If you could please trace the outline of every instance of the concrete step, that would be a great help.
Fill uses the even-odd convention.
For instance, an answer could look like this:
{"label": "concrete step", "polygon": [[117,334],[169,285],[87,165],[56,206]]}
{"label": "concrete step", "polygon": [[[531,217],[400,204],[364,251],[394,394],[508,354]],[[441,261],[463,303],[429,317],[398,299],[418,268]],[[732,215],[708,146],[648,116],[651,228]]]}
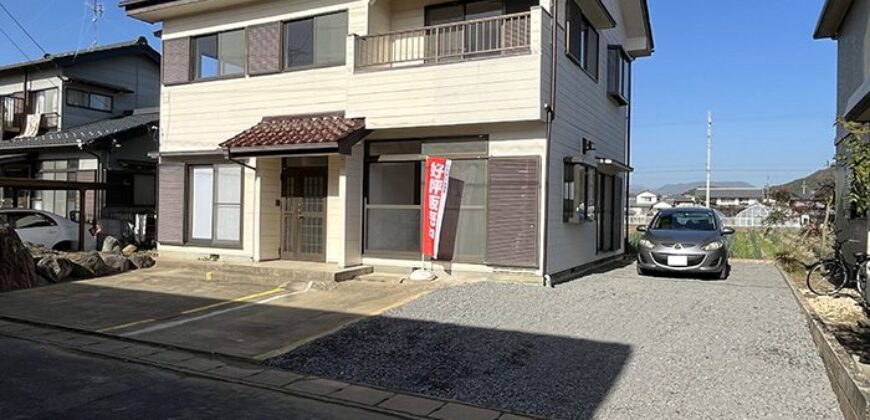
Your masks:
{"label": "concrete step", "polygon": [[401,284],[408,281],[408,275],[404,274],[393,273],[377,272],[363,275],[357,277],[356,280],[362,281],[383,283],[396,284]]}
{"label": "concrete step", "polygon": [[170,269],[181,269],[197,276],[201,275],[204,280],[265,285],[270,286],[279,286],[289,283],[333,283],[347,281],[373,272],[373,268],[368,266],[360,266],[348,268],[342,268],[329,264],[281,262],[249,263],[237,263],[202,261],[181,260],[157,258],[157,266]]}

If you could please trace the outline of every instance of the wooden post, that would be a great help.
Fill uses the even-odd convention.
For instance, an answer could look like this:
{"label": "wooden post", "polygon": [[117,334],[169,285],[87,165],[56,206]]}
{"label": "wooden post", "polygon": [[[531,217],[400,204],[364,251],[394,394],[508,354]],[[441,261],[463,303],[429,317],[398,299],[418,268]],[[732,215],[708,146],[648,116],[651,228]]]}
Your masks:
{"label": "wooden post", "polygon": [[86,189],[79,189],[79,213],[78,240],[79,244],[78,249],[81,253],[84,251],[85,216],[84,214]]}
{"label": "wooden post", "polygon": [[19,193],[18,189],[12,189],[13,200],[13,208],[17,209],[19,204],[19,199],[18,195]]}

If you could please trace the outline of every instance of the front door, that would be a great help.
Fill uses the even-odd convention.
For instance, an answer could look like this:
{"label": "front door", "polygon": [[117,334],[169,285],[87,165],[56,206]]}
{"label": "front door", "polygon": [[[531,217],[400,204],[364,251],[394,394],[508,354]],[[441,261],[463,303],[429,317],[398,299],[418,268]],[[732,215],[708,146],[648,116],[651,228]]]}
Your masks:
{"label": "front door", "polygon": [[285,168],[283,177],[282,210],[282,242],[281,257],[288,260],[325,261],[325,237],[326,233],[325,218],[328,173],[326,167],[306,167],[304,168]]}

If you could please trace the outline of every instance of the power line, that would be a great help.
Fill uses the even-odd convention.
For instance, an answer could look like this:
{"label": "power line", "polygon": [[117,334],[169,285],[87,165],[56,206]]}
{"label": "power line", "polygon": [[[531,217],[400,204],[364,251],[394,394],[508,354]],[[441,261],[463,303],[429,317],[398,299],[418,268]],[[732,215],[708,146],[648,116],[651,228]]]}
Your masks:
{"label": "power line", "polygon": [[30,60],[30,58],[28,55],[11,36],[0,26],[0,34],[1,32],[25,58],[25,59]]}
{"label": "power line", "polygon": [[34,38],[29,32],[18,20],[6,7],[3,3],[0,3],[0,8],[2,8],[5,12],[16,24],[25,34],[43,53],[43,54],[48,55],[48,53]]}

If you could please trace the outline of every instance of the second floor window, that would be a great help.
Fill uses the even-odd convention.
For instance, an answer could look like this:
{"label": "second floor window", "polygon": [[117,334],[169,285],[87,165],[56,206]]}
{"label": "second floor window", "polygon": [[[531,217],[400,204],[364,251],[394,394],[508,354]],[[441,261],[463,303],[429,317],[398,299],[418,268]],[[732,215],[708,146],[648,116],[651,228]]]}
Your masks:
{"label": "second floor window", "polygon": [[70,88],[66,90],[66,103],[71,106],[89,109],[106,112],[111,112],[113,108],[113,100],[112,96],[83,91],[84,90]]}
{"label": "second floor window", "polygon": [[622,48],[615,46],[610,46],[608,50],[608,94],[621,104],[624,105],[628,103],[630,96],[631,70],[631,66],[629,58]]}
{"label": "second floor window", "polygon": [[598,80],[599,54],[599,35],[588,20],[582,13],[579,7],[573,0],[568,0],[567,5],[567,55],[570,57],[594,79]]}
{"label": "second floor window", "polygon": [[57,89],[45,89],[47,90],[34,91],[30,93],[30,103],[31,111],[36,114],[52,114],[57,113],[58,109],[57,96],[58,92]]}
{"label": "second floor window", "polygon": [[346,60],[346,46],[348,31],[348,20],[346,11],[304,19],[286,22],[284,32],[284,69],[293,70],[318,67],[344,65]]}
{"label": "second floor window", "polygon": [[195,65],[194,79],[205,79],[244,74],[246,63],[246,43],[244,30],[237,30],[194,38],[193,44]]}

